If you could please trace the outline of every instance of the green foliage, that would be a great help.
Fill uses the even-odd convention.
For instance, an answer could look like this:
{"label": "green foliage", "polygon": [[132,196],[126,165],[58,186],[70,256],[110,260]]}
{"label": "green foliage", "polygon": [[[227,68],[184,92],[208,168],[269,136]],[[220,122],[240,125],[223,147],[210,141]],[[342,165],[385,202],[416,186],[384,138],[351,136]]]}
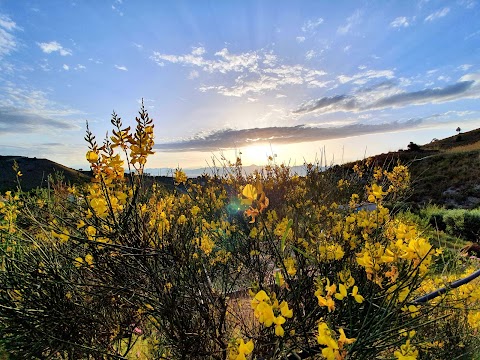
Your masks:
{"label": "green foliage", "polygon": [[478,242],[480,239],[480,209],[467,210],[465,209],[446,209],[434,206],[430,206],[420,211],[421,216],[434,228],[440,231],[445,231],[446,234],[460,238],[465,241]]}

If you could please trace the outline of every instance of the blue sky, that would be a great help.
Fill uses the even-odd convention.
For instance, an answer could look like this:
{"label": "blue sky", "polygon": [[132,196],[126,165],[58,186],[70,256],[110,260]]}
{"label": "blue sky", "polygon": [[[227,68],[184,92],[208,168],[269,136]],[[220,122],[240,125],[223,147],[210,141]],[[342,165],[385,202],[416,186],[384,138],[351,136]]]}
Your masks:
{"label": "blue sky", "polygon": [[295,165],[313,161],[323,154],[332,162],[356,160],[368,155],[405,148],[410,141],[421,144],[454,134],[458,125],[464,132],[480,127],[480,4],[475,0],[441,1],[428,0],[408,1],[243,1],[49,0],[0,0],[0,154],[44,157],[72,167],[86,167],[84,134],[86,119],[100,141],[110,129],[110,116],[113,110],[121,116],[125,124],[133,124],[141,98],[155,122],[156,152],[147,167],[202,167],[223,156],[231,160],[241,151],[244,165],[265,163],[268,155],[277,154],[277,161]]}

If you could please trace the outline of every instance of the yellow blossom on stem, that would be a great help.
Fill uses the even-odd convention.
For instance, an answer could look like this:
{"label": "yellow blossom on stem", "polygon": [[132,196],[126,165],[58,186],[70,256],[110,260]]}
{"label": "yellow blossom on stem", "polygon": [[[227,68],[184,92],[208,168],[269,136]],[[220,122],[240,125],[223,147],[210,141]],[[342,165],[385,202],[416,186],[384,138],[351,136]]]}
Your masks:
{"label": "yellow blossom on stem", "polygon": [[351,294],[354,298],[357,303],[362,303],[364,301],[364,297],[362,295],[358,294],[358,287],[356,286],[354,286]]}
{"label": "yellow blossom on stem", "polygon": [[339,292],[335,294],[335,298],[338,300],[343,300],[347,295],[347,289],[344,284],[339,284]]}

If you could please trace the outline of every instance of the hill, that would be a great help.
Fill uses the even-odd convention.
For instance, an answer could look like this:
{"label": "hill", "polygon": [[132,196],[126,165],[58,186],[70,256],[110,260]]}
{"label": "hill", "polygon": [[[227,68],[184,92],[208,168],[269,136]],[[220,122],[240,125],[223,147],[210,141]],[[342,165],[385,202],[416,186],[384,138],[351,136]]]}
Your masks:
{"label": "hill", "polygon": [[14,161],[16,161],[23,176],[20,177],[22,190],[27,191],[39,187],[46,187],[48,184],[48,177],[57,174],[61,174],[66,182],[74,184],[89,181],[90,177],[80,172],[57,163],[46,159],[31,158],[18,156],[0,156],[0,193],[9,190],[13,190],[17,188],[17,182],[16,175],[13,169]]}
{"label": "hill", "polygon": [[[429,204],[434,204],[451,208],[477,208],[480,204],[480,129],[476,129],[440,140],[435,140],[428,144],[422,145],[410,144],[408,148],[413,149],[372,156],[374,162],[381,165],[400,162],[409,166],[412,182],[412,189],[406,204],[412,207],[423,206]],[[347,168],[352,167],[354,163],[342,165]]]}

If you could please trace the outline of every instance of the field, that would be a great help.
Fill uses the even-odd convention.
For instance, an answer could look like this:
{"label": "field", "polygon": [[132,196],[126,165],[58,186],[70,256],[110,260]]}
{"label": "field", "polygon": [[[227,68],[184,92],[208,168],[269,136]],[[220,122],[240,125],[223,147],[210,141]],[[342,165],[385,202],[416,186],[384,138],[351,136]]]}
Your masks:
{"label": "field", "polygon": [[[48,188],[5,192],[0,200],[0,339],[5,358],[98,359],[392,359],[480,359],[480,290],[478,278],[424,302],[423,296],[478,271],[478,260],[461,254],[460,248],[479,238],[480,214],[475,209],[449,210],[439,206],[410,205],[416,184],[408,167],[398,161],[370,159],[325,171],[315,164],[306,164],[307,176],[292,175],[288,167],[270,162],[263,170],[247,176],[242,173],[241,158],[226,164],[223,175],[189,180],[180,168],[175,173],[173,187],[164,187],[143,176],[148,157],[152,153],[154,125],[143,107],[133,132],[116,118],[112,120],[113,136],[100,145],[89,131],[86,137],[89,148],[86,157],[92,167],[92,181],[74,186],[57,177]],[[433,150],[431,159],[445,159],[470,153]],[[27,175],[18,163],[12,169],[20,185]],[[427,160],[415,161],[419,152],[409,152],[411,168],[425,165]],[[431,176],[426,167],[423,176]]]}

